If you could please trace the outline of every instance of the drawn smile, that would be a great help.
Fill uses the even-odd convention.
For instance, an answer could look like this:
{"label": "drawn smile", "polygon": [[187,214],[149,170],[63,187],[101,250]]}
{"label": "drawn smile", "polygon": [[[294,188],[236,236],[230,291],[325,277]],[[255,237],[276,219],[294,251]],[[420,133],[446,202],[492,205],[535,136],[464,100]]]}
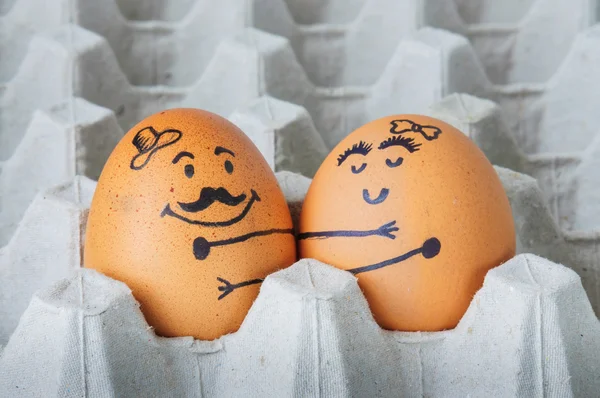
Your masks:
{"label": "drawn smile", "polygon": [[[229,206],[236,206],[240,204],[246,199],[247,195],[243,194],[236,197],[231,196],[224,188],[212,189],[214,188],[204,188],[197,201],[189,203],[178,202],[179,206],[183,211],[193,213],[200,212],[205,210],[216,201],[223,203]],[[228,220],[218,221],[204,221],[191,219],[175,212],[171,209],[170,204],[167,204],[161,213],[161,217],[168,216],[176,218],[189,224],[211,227],[222,227],[232,225],[242,220],[248,213],[255,202],[261,200],[258,194],[251,188],[251,196],[246,205],[240,214]]]}
{"label": "drawn smile", "polygon": [[382,188],[377,198],[373,199],[371,199],[369,192],[367,189],[363,189],[363,197],[364,201],[370,204],[374,205],[382,203],[388,196],[390,190],[386,188]]}

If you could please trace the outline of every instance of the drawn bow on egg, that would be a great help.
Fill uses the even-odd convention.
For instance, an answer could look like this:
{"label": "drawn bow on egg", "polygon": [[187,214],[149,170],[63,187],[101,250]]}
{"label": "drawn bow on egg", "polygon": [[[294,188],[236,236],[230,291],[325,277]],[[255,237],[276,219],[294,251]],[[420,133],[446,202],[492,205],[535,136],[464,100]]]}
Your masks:
{"label": "drawn bow on egg", "polygon": [[442,132],[438,127],[429,125],[422,125],[412,121],[408,119],[398,119],[390,122],[392,126],[390,129],[390,133],[395,134],[400,134],[412,132],[421,134],[426,140],[431,141],[437,139]]}

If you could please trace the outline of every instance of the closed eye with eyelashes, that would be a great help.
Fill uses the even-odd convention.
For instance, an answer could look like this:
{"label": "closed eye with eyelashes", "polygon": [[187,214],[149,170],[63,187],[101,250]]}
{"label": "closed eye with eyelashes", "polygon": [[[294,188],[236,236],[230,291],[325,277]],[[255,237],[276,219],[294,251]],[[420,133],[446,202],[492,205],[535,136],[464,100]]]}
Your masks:
{"label": "closed eye with eyelashes", "polygon": [[372,144],[369,144],[361,140],[360,142],[345,150],[345,152],[339,155],[337,159],[338,163],[339,167],[350,155],[357,154],[365,156],[372,150]]}
{"label": "closed eye with eyelashes", "polygon": [[419,150],[421,145],[420,143],[416,143],[413,138],[396,135],[389,138],[380,143],[378,149],[381,150],[388,148],[392,146],[402,146],[411,153],[415,152]]}

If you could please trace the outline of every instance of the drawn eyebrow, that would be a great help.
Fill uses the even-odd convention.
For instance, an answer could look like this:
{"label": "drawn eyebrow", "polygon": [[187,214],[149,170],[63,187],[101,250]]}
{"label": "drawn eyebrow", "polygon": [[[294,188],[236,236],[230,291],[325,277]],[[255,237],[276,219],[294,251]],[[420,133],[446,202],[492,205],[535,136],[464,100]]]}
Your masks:
{"label": "drawn eyebrow", "polygon": [[181,160],[181,158],[186,157],[190,157],[188,158],[194,159],[194,155],[192,153],[185,151],[181,151],[183,152],[178,153],[173,160],[172,163],[175,164]]}
{"label": "drawn eyebrow", "polygon": [[215,149],[214,153],[215,155],[219,155],[223,153],[227,153],[234,157],[235,157],[235,154],[230,150],[226,148],[219,146],[218,145]]}
{"label": "drawn eyebrow", "polygon": [[359,154],[365,156],[372,150],[372,144],[368,144],[361,140],[360,142],[345,150],[345,152],[339,155],[337,160],[338,162],[339,167],[350,155],[355,154]]}
{"label": "drawn eyebrow", "polygon": [[412,153],[419,150],[419,148],[423,144],[419,143],[415,143],[414,139],[398,135],[390,137],[379,144],[378,150],[382,150],[392,146],[401,146],[408,150],[411,154]]}

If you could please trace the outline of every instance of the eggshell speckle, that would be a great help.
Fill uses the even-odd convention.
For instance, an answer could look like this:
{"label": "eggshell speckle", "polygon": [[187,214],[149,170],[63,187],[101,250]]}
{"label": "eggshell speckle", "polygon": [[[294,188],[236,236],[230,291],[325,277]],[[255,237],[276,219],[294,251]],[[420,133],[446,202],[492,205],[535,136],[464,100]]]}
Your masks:
{"label": "eggshell speckle", "polygon": [[376,120],[361,127],[344,139],[325,160],[316,174],[305,199],[300,219],[299,251],[301,257],[315,258],[355,274],[377,322],[385,329],[409,331],[436,331],[455,327],[468,307],[474,294],[482,285],[486,271],[514,257],[516,244],[515,232],[510,206],[498,176],[484,155],[469,138],[450,125],[429,117],[413,115],[397,115]]}
{"label": "eggshell speckle", "polygon": [[148,117],[132,128],[115,148],[101,174],[91,206],[86,233],[84,264],[129,285],[148,323],[162,336],[193,336],[200,339],[213,339],[238,329],[258,293],[261,279],[278,269],[291,265],[296,259],[296,251],[289,209],[273,173],[259,151],[245,134],[226,119],[205,111],[194,109],[171,109]]}

